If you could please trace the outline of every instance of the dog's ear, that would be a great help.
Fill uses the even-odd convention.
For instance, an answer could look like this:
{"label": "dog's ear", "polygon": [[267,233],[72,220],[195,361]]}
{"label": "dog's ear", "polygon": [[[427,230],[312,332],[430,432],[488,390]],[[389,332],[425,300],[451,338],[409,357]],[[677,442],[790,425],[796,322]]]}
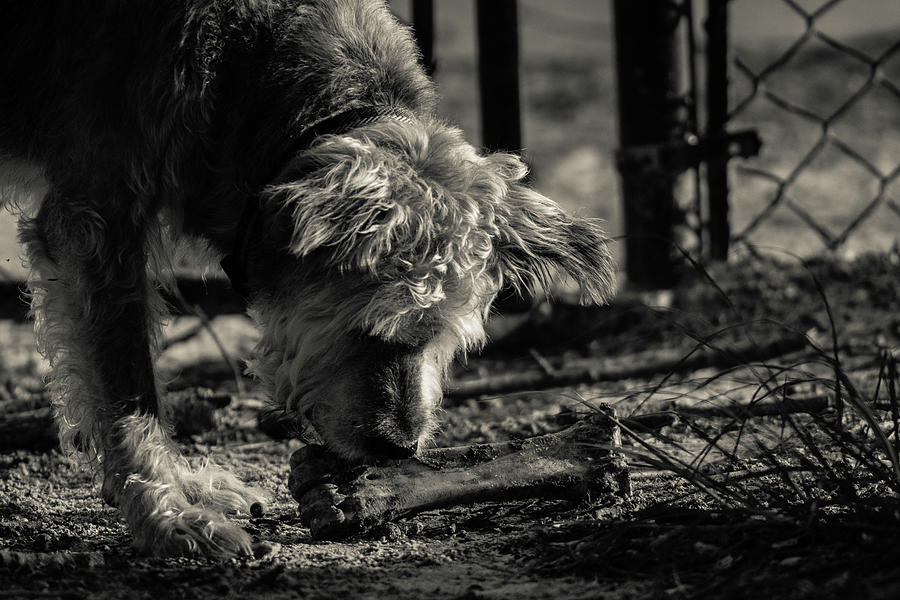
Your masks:
{"label": "dog's ear", "polygon": [[380,256],[391,251],[392,228],[406,224],[408,217],[403,206],[392,201],[389,169],[370,153],[360,151],[357,155],[349,148],[332,144],[322,146],[319,152],[296,160],[293,168],[299,175],[267,189],[268,194],[277,200],[273,202],[285,216],[290,230],[289,251],[299,257],[305,257],[317,252],[326,252],[326,263],[344,269],[375,270]]}
{"label": "dog's ear", "polygon": [[566,214],[556,203],[524,185],[520,180],[525,173],[524,168],[509,168],[514,164],[508,156],[495,156],[491,159],[505,164],[508,181],[508,190],[498,215],[500,219],[500,243],[498,248],[504,277],[519,291],[534,292],[536,288],[549,288],[557,268],[570,275],[580,286],[582,303],[606,303],[615,292],[615,266],[608,247],[609,241],[596,220],[574,217]]}
{"label": "dog's ear", "polygon": [[[393,152],[348,139],[336,139],[318,145],[315,152],[296,160],[293,174],[289,173],[285,182],[268,187],[271,198],[285,218],[289,232],[288,251],[299,258],[321,257],[328,266],[344,272],[367,273],[383,283],[381,294],[396,294],[396,299],[413,300],[410,310],[428,308],[452,295],[466,296],[466,289],[473,286],[476,275],[487,267],[493,257],[494,231],[484,223],[491,220],[469,194],[456,194],[419,173],[426,168],[419,164],[414,167]],[[432,140],[431,152],[439,145]]]}

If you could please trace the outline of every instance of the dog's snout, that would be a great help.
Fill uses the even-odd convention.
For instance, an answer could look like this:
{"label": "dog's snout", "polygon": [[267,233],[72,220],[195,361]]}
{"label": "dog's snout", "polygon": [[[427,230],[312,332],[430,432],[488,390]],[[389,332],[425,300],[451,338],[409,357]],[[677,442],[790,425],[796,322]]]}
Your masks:
{"label": "dog's snout", "polygon": [[425,347],[389,343],[376,338],[358,338],[354,363],[319,400],[310,414],[311,423],[322,440],[331,450],[352,460],[405,459],[416,454],[420,445],[425,445],[436,428],[436,417],[440,401],[444,365],[438,364],[434,353]]}
{"label": "dog's snout", "polygon": [[415,455],[418,449],[418,440],[400,443],[384,438],[376,438],[374,437],[367,440],[368,453],[377,458],[400,459],[409,458]]}

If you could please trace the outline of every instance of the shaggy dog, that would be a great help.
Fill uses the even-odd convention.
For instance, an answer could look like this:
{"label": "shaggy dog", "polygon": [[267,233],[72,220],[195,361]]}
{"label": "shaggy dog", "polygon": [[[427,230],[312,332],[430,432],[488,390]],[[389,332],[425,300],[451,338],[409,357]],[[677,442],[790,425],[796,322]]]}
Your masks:
{"label": "shaggy dog", "polygon": [[455,128],[435,117],[436,89],[422,71],[410,32],[396,21],[382,1],[366,0],[111,0],[101,3],[3,1],[0,10],[0,153],[40,165],[50,189],[30,217],[21,219],[20,232],[33,272],[29,282],[38,343],[53,368],[49,383],[63,448],[84,452],[102,485],[102,497],[121,511],[140,551],[166,555],[190,553],[225,556],[249,552],[250,537],[223,515],[258,500],[256,493],[219,468],[191,469],[169,437],[160,404],[162,390],[153,368],[163,309],[158,287],[171,284],[171,241],[179,236],[202,240],[228,270],[263,332],[249,369],[263,383],[276,409],[313,428],[331,451],[351,460],[411,456],[433,431],[445,371],[456,353],[481,345],[490,303],[504,282],[525,290],[544,285],[558,268],[579,281],[586,301],[603,302],[611,293],[612,268],[604,236],[594,223],[566,216],[554,203],[523,185],[526,168],[511,154],[480,155]]}

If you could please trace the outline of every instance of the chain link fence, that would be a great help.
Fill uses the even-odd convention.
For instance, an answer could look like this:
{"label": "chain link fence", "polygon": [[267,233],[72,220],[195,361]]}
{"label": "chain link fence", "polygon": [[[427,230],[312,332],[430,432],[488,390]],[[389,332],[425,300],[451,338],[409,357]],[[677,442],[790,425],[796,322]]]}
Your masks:
{"label": "chain link fence", "polygon": [[[732,0],[728,128],[754,127],[763,139],[763,152],[756,158],[732,160],[730,203],[733,247],[738,244],[783,248],[803,256],[827,250],[851,253],[884,249],[897,243],[900,230],[900,27],[882,29],[882,33],[860,32],[839,36],[829,31],[829,25],[848,18],[847,10],[866,10],[866,3],[835,0],[820,3],[779,0],[759,6],[756,0]],[[742,9],[778,11],[766,18],[798,27],[797,35],[764,44],[739,42],[742,21],[733,13],[743,3]]]}

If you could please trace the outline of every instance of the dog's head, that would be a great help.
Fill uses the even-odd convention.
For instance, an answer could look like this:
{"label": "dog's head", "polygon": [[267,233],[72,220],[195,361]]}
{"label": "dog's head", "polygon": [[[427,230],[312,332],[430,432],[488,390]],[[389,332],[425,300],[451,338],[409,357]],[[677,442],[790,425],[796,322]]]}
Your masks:
{"label": "dog's head", "polygon": [[444,377],[454,355],[484,343],[484,321],[492,301],[504,282],[524,291],[548,285],[557,268],[568,273],[581,285],[583,301],[604,302],[613,292],[613,267],[603,232],[591,221],[569,217],[556,204],[521,183],[527,171],[520,159],[510,154],[478,155],[456,130],[441,124],[413,125],[386,120],[341,136],[328,136],[294,159],[280,180],[266,190],[263,201],[264,221],[271,234],[271,250],[249,257],[257,274],[251,308],[264,330],[252,368],[271,391],[276,406],[309,422],[330,449],[351,459],[410,454],[434,431]]}

